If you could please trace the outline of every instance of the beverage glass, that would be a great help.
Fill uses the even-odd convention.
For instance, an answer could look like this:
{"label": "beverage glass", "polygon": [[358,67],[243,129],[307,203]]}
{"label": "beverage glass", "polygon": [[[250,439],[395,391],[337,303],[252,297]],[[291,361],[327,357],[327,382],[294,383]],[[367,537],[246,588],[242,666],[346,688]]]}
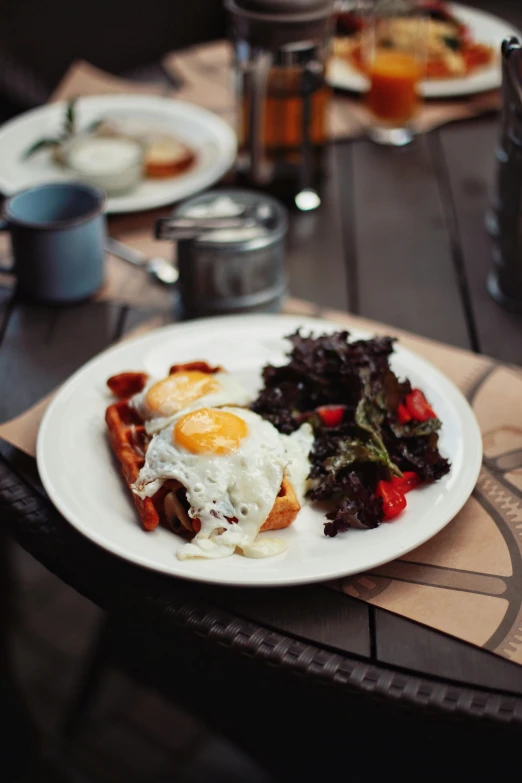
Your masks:
{"label": "beverage glass", "polygon": [[380,144],[399,146],[409,143],[413,137],[412,123],[420,105],[419,86],[425,70],[425,58],[427,34],[427,17],[421,13],[418,3],[413,0],[377,0],[373,4],[362,33],[362,53],[364,65],[370,83],[367,99],[367,104],[373,116],[373,123],[369,130],[370,138]]}

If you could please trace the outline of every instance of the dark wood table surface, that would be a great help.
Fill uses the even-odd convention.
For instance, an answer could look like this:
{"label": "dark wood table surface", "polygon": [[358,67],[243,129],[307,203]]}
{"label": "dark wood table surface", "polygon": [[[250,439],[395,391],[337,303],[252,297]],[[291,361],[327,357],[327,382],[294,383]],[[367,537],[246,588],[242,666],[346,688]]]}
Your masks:
{"label": "dark wood table surface", "polygon": [[[490,116],[440,128],[416,139],[412,145],[398,150],[381,149],[365,139],[333,144],[329,151],[329,173],[324,188],[322,206],[317,212],[291,215],[288,258],[291,295],[326,306],[354,313],[507,362],[522,364],[522,316],[506,313],[489,298],[484,282],[491,263],[491,245],[483,224],[494,181],[494,156],[498,117]],[[486,693],[522,697],[522,667],[394,615],[318,586],[276,590],[239,590],[191,586],[184,589],[232,615],[352,659],[372,662],[388,671],[425,676],[428,680],[470,686]],[[112,303],[94,302],[60,309],[26,304],[13,298],[9,290],[0,290],[0,377],[2,381],[0,421],[16,416],[57,386],[87,360],[153,314],[150,309],[130,308]],[[10,467],[39,490],[35,468],[18,453],[3,444],[2,452]],[[48,563],[40,551],[42,561],[60,574],[56,552],[49,554]],[[104,605],[95,588],[89,596]],[[90,594],[84,583],[78,589]],[[30,547],[30,537],[21,542]],[[69,566],[68,579],[74,585]]]}

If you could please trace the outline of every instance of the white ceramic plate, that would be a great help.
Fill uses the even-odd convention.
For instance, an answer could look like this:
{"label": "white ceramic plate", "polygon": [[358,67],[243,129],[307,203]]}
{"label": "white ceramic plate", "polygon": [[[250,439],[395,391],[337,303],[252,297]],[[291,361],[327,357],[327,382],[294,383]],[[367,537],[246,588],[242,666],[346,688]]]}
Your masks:
{"label": "white ceramic plate", "polygon": [[[463,78],[424,81],[421,85],[421,93],[426,98],[444,98],[468,95],[499,88],[501,84],[500,46],[503,39],[513,35],[520,37],[520,32],[507,22],[489,13],[455,3],[448,3],[449,6],[459,19],[469,27],[475,40],[493,46],[499,54],[492,65]],[[366,92],[369,86],[368,80],[347,62],[336,57],[331,63],[328,78],[331,85],[335,87],[361,93]]]}
{"label": "white ceramic plate", "polygon": [[224,366],[254,393],[260,386],[260,369],[268,362],[284,363],[285,336],[301,326],[316,333],[339,329],[330,322],[298,317],[254,315],[222,318],[169,326],[119,344],[90,361],[70,378],[54,398],[45,415],[38,435],[37,458],[42,481],[53,503],[79,531],[109,551],[139,565],[187,579],[233,585],[256,586],[293,585],[326,580],[367,570],[405,554],[439,532],[457,513],[471,494],[481,465],[481,435],[474,415],[458,389],[433,366],[399,345],[392,361],[394,369],[422,388],[443,422],[440,449],[452,462],[451,472],[439,482],[409,494],[407,510],[394,522],[368,531],[352,530],[331,539],[323,535],[323,514],[306,504],[291,528],[272,534],[287,540],[288,551],[271,559],[251,560],[236,554],[216,561],[178,561],[175,552],[184,542],[173,533],[159,528],[148,534],[141,528],[135,509],[110,450],[105,434],[104,411],[111,400],[106,387],[106,379],[115,373],[131,369],[143,369],[153,375],[165,375],[171,363],[200,359]]}
{"label": "white ceramic plate", "polygon": [[[107,213],[132,212],[156,208],[178,201],[210,186],[218,180],[231,168],[236,156],[237,142],[234,132],[221,118],[209,111],[186,102],[156,96],[140,95],[83,96],[77,103],[78,127],[82,129],[94,121],[108,116],[135,119],[156,129],[170,132],[196,152],[197,160],[192,168],[180,176],[161,180],[145,179],[130,195],[108,198]],[[25,151],[43,137],[54,138],[59,132],[63,124],[66,102],[60,102],[40,107],[23,114],[4,124],[0,129],[0,190],[7,196],[21,189],[41,183],[74,179],[74,175],[55,163],[49,150],[42,150],[24,161]]]}

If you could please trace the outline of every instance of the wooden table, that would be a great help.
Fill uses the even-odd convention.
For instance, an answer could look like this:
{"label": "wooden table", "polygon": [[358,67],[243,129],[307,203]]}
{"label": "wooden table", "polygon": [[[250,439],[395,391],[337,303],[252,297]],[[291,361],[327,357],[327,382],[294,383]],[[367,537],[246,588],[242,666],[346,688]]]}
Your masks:
{"label": "wooden table", "polygon": [[[264,680],[271,665],[301,671],[301,696],[316,677],[320,704],[322,683],[345,685],[359,710],[376,697],[384,715],[400,701],[413,709],[424,701],[434,706],[432,717],[439,729],[456,712],[471,719],[474,714],[502,720],[502,703],[510,703],[509,723],[522,724],[522,667],[320,586],[265,591],[220,589],[184,584],[132,567],[104,554],[76,533],[47,505],[32,461],[4,445],[0,484],[2,515],[13,535],[44,564],[120,620],[120,639],[131,639],[140,651],[131,662],[136,671],[146,658],[150,673],[159,663],[151,647],[138,648],[145,626],[164,657],[179,655],[179,644],[188,650],[202,634],[208,637],[198,659],[220,661],[224,671],[234,657],[246,652],[264,663],[256,675],[268,691],[274,684]],[[493,182],[497,119],[490,117],[442,128],[417,139],[411,146],[398,150],[380,149],[366,140],[334,144],[329,151],[329,172],[319,212],[292,215],[289,240],[290,293],[326,306],[358,314],[509,362],[522,364],[522,317],[503,312],[488,296],[484,281],[491,262],[491,247],[483,225]],[[58,385],[84,362],[153,314],[149,309],[131,308],[101,301],[58,310],[16,302],[8,291],[0,291],[0,376],[3,380],[0,420],[17,415]],[[201,702],[201,714],[237,739],[237,734]],[[189,693],[163,684],[194,709]],[[91,557],[97,562],[95,574],[84,566]],[[217,693],[222,684],[211,678]],[[201,663],[200,677],[209,674]],[[222,645],[230,645],[227,660]]]}

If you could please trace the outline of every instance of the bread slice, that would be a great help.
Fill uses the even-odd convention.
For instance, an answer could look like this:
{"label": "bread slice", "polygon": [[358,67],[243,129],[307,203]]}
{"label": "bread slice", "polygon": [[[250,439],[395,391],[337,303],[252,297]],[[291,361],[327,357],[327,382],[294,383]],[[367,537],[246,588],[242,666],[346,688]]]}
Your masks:
{"label": "bread slice", "polygon": [[[294,490],[288,479],[284,476],[280,491],[269,515],[261,527],[260,531],[284,529],[293,523],[301,507]],[[190,531],[193,535],[199,532],[200,526],[199,520],[193,519],[188,515],[188,504],[183,486],[178,483],[165,497],[163,503],[163,510],[168,526],[176,532]]]}
{"label": "bread slice", "polygon": [[190,168],[195,160],[195,155],[193,151],[175,138],[168,135],[159,135],[153,137],[147,145],[144,164],[145,168],[145,176],[148,178],[167,178],[176,176],[184,172]]}
{"label": "bread slice", "polygon": [[301,507],[293,487],[288,478],[284,476],[282,482],[280,491],[274,503],[274,505],[269,515],[261,527],[261,531],[282,529],[291,525],[295,519]]}

